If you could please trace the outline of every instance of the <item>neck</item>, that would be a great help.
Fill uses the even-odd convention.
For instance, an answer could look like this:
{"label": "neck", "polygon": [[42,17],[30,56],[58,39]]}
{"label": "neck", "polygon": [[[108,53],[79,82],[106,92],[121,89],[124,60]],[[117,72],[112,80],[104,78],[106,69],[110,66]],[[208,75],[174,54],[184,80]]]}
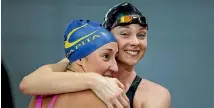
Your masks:
{"label": "neck", "polygon": [[133,81],[136,76],[136,73],[134,69],[134,66],[132,66],[122,63],[118,62],[119,71],[115,73],[114,77],[118,79],[125,87],[125,89],[127,92],[129,88]]}

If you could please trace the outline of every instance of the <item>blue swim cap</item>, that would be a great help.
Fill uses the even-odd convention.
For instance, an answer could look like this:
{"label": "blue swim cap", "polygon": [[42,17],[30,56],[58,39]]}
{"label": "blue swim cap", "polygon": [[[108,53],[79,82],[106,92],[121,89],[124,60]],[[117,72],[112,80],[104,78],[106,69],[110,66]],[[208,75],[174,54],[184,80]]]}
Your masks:
{"label": "blue swim cap", "polygon": [[64,45],[66,56],[69,59],[70,63],[71,63],[79,59],[83,58],[87,56],[100,47],[108,43],[112,42],[116,42],[116,40],[112,33],[105,29],[102,25],[98,23],[93,21],[85,20],[79,19],[81,20],[75,20],[70,23],[69,24],[66,29],[64,36]]}

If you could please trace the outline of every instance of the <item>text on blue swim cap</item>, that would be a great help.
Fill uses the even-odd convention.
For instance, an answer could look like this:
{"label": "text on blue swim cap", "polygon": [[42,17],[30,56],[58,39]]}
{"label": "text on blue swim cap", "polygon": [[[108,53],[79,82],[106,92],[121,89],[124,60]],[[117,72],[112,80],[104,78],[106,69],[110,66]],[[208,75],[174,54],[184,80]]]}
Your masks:
{"label": "text on blue swim cap", "polygon": [[[74,43],[76,44],[72,44],[74,45],[70,47],[69,46],[70,50],[66,55],[66,57],[70,57],[68,56],[70,55],[76,50],[78,50],[78,48],[85,45],[86,44],[91,42],[97,38],[100,38],[100,35],[95,34],[97,35],[91,35],[93,34],[97,31],[95,31],[91,33],[73,42],[71,42],[71,44]],[[76,43],[77,42],[79,43]]]}

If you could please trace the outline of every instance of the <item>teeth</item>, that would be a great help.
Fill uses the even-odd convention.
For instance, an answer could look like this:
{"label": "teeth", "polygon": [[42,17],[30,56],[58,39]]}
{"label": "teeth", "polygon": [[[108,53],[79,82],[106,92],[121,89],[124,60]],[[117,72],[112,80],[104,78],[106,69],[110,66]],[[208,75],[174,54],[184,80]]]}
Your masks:
{"label": "teeth", "polygon": [[126,51],[128,54],[133,55],[137,55],[138,53],[138,51]]}

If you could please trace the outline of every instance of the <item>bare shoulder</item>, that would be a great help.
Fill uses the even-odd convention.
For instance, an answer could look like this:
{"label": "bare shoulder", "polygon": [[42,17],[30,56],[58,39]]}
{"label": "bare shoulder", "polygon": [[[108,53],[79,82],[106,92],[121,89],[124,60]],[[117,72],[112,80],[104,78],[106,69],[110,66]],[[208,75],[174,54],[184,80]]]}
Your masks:
{"label": "bare shoulder", "polygon": [[154,94],[166,95],[170,95],[169,90],[168,89],[164,87],[159,84],[153,82],[146,79],[142,79],[142,80],[139,86],[142,90],[145,90],[149,92],[152,92],[152,94],[156,93]]}
{"label": "bare shoulder", "polygon": [[171,100],[171,98],[170,93],[168,89],[158,84],[148,80],[144,79],[143,78],[139,86],[137,91],[139,96],[137,97],[140,97],[142,100],[142,104],[145,106],[149,106],[144,108],[151,108],[152,106],[152,108],[156,107],[161,108],[170,108]]}
{"label": "bare shoulder", "polygon": [[105,104],[90,90],[84,90],[86,91],[81,91],[72,93],[68,93],[59,95],[56,102],[54,106],[56,108],[62,108],[62,106],[66,108],[68,107],[69,108],[85,108],[87,105],[87,108],[93,108],[97,107],[102,108],[107,108]]}
{"label": "bare shoulder", "polygon": [[28,106],[28,108],[35,108],[36,101],[36,97],[34,96],[33,95]]}
{"label": "bare shoulder", "polygon": [[[61,94],[57,95],[57,98],[55,103],[54,104],[54,108],[87,108],[107,108],[107,107],[91,90],[84,90],[86,91],[82,91],[70,93]],[[53,95],[49,95],[51,96],[43,96],[42,107],[43,108],[47,108],[53,98]],[[35,97],[33,97],[30,103],[28,108],[34,108],[36,104],[36,100]]]}

